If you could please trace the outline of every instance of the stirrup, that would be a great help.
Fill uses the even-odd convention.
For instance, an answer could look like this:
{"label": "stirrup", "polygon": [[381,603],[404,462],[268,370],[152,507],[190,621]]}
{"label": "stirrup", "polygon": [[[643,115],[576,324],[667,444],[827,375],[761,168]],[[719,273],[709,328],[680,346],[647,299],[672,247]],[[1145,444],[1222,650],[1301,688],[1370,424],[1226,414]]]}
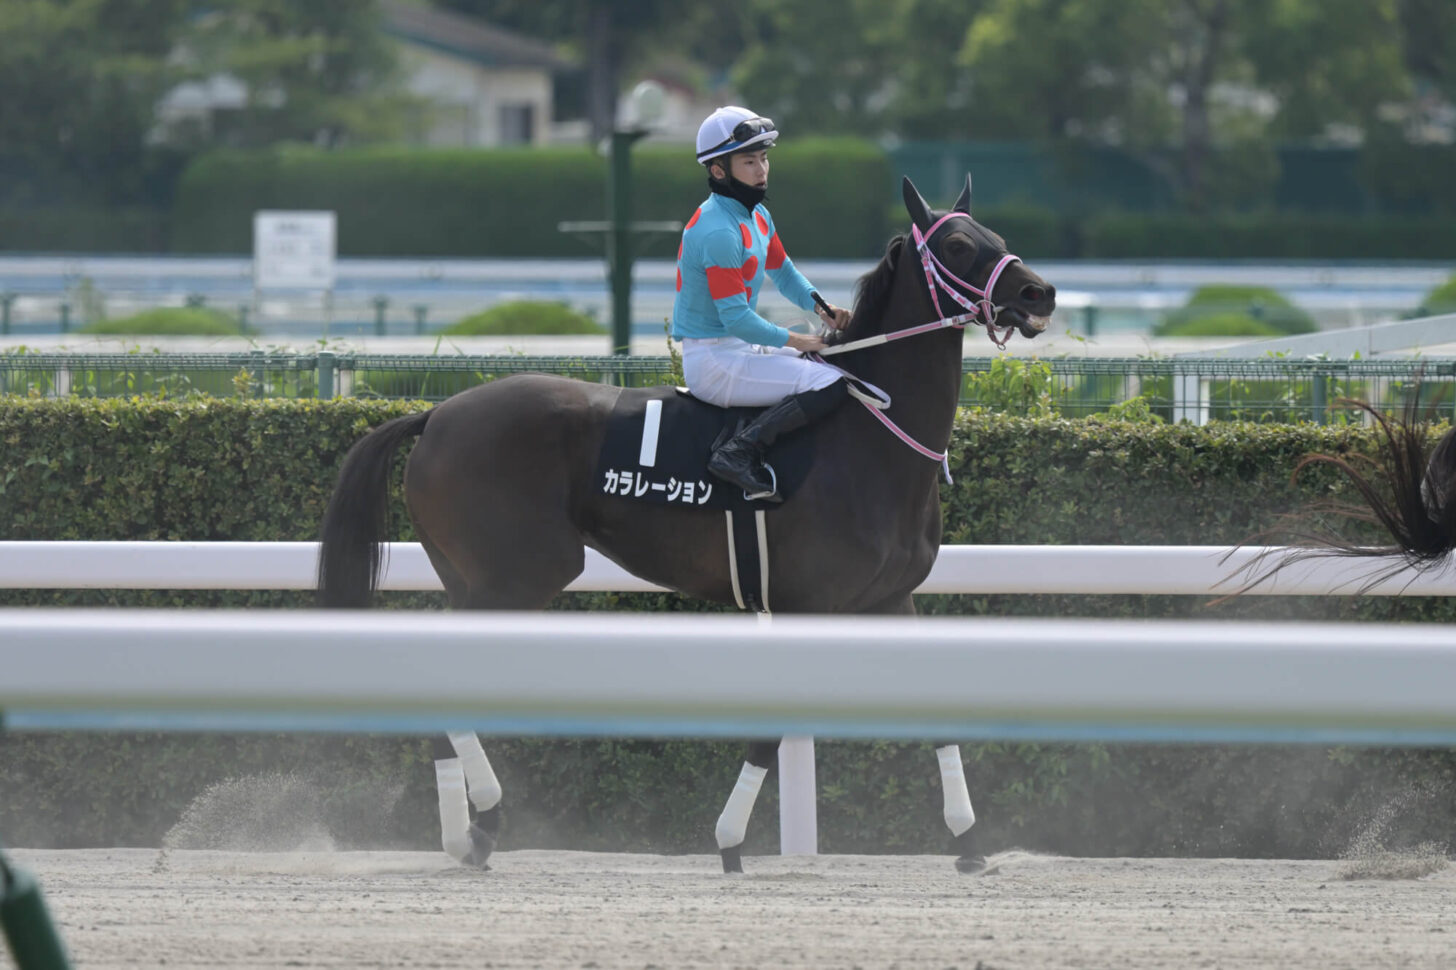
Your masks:
{"label": "stirrup", "polygon": [[743,491],[743,496],[745,501],[755,501],[770,498],[778,494],[776,473],[771,464],[764,462],[762,466],[769,474],[771,482],[769,489],[751,494],[746,490]]}

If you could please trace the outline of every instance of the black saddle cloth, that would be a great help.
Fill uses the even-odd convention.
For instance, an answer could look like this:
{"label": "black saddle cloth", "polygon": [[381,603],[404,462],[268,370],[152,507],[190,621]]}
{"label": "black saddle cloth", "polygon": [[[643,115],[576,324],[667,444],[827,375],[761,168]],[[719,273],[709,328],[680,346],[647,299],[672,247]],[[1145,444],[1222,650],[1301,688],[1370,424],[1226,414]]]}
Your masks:
{"label": "black saddle cloth", "polygon": [[[745,500],[742,491],[710,475],[706,466],[715,442],[766,409],[762,408],[722,408],[704,402],[674,387],[622,391],[613,410],[597,464],[595,487],[603,494],[660,505],[738,510],[776,507],[774,503]],[[815,454],[815,430],[812,426],[785,436],[767,451],[766,460],[774,468],[779,494],[788,500],[805,479]],[[644,447],[644,430],[652,437],[648,426],[649,402],[659,402],[655,448],[650,441]]]}

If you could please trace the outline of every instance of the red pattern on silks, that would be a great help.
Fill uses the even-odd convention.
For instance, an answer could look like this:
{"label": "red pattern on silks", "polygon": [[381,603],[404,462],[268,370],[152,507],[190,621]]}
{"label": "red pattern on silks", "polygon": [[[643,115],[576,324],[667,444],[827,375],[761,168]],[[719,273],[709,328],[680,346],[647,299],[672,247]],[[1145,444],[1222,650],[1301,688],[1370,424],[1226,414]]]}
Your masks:
{"label": "red pattern on silks", "polygon": [[680,239],[679,249],[677,253],[677,259],[680,263],[682,256],[684,245],[684,241]]}
{"label": "red pattern on silks", "polygon": [[747,286],[749,287],[745,287],[745,298],[750,301],[752,300],[753,291],[751,286]]}
{"label": "red pattern on silks", "polygon": [[769,242],[766,261],[767,270],[778,270],[788,258],[776,231]]}
{"label": "red pattern on silks", "polygon": [[769,229],[767,221],[762,213],[755,211],[754,215],[756,224],[760,232],[766,237],[769,235]]}
{"label": "red pattern on silks", "polygon": [[699,207],[685,225],[684,230],[691,229],[699,219],[701,215],[701,207]]}
{"label": "red pattern on silks", "polygon": [[676,280],[676,289],[679,293],[682,288],[682,277],[680,265],[677,269]]}
{"label": "red pattern on silks", "polygon": [[739,269],[723,267],[710,266],[705,269],[711,299],[716,300],[735,295],[744,291],[745,287],[743,278]]}
{"label": "red pattern on silks", "polygon": [[740,272],[745,282],[750,280],[758,273],[758,261],[756,256],[750,256],[740,269]]}
{"label": "red pattern on silks", "polygon": [[753,244],[751,233],[746,223],[740,223],[739,225],[742,242],[745,248],[751,248]]}

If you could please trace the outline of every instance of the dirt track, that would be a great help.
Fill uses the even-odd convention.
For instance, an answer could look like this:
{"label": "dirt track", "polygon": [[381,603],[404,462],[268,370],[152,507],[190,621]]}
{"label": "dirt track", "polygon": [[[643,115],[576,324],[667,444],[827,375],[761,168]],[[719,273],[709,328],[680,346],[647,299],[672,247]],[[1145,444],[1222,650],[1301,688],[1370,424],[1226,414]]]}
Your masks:
{"label": "dirt track", "polygon": [[1262,967],[1449,967],[1456,963],[1456,871],[1449,867],[1417,879],[1344,879],[1342,862],[1215,860],[1068,859],[1009,853],[991,859],[1000,872],[978,877],[958,876],[948,857],[844,856],[746,858],[747,876],[724,877],[715,857],[528,851],[501,853],[488,874],[449,867],[443,854],[388,852],[255,853],[172,851],[160,867],[156,850],[15,851],[15,860],[39,876],[77,967],[251,968],[298,967],[572,968],[791,967],[1041,968]]}

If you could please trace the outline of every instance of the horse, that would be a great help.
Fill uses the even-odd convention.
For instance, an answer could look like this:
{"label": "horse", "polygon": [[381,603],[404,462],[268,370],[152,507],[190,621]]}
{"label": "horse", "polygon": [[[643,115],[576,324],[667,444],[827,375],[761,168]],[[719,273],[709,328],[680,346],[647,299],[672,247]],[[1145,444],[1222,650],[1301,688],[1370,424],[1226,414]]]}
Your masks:
{"label": "horse", "polygon": [[[455,609],[542,609],[582,571],[587,546],[639,577],[698,599],[735,603],[735,577],[722,512],[689,506],[661,509],[605,497],[593,474],[614,407],[663,390],[627,389],[548,375],[515,375],[461,392],[430,410],[385,422],[355,443],[347,453],[323,518],[318,570],[318,605],[327,608],[365,608],[377,586],[381,542],[388,538],[390,463],[403,442],[416,438],[404,472],[405,503],[415,531]],[[1007,251],[1005,240],[972,217],[970,175],[951,210],[932,210],[908,178],[901,183],[911,229],[891,239],[879,264],[858,282],[852,323],[822,353],[888,401],[863,393],[797,436],[813,438],[814,458],[796,492],[771,513],[774,541],[766,554],[776,612],[914,614],[912,592],[927,577],[939,549],[942,525],[938,482],[959,400],[964,326],[979,324],[1000,347],[1014,332],[1031,339],[1045,330],[1055,306],[1055,288]],[[474,732],[458,732],[436,747],[443,848],[463,864],[487,868],[500,826],[501,787]],[[761,781],[776,761],[777,741],[749,741],[744,766],[714,831],[725,872],[742,872],[741,847]],[[937,743],[946,810],[959,871],[976,873],[986,866],[971,829],[975,820],[957,744]]]}

